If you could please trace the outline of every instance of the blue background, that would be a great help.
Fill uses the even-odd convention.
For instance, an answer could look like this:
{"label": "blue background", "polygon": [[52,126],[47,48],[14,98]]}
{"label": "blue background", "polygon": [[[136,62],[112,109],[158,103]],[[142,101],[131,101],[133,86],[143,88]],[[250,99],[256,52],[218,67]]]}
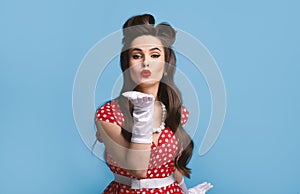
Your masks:
{"label": "blue background", "polygon": [[[0,0],[0,7],[0,116],[0,194],[26,193],[31,194],[67,194],[100,193],[111,180],[112,176],[104,163],[92,154],[82,141],[75,125],[72,110],[72,89],[75,75],[81,61],[89,49],[97,42],[114,31],[119,30],[126,19],[133,15],[144,13],[153,13],[158,21],[166,21],[196,37],[207,47],[218,63],[226,86],[227,96],[227,113],[222,131],[215,145],[206,155],[200,157],[197,153],[202,138],[209,120],[209,94],[202,77],[198,77],[199,83],[204,85],[197,93],[202,97],[200,130],[195,137],[196,149],[189,166],[193,169],[191,179],[186,179],[187,186],[192,186],[203,181],[211,181],[215,187],[208,193],[229,193],[233,194],[262,193],[300,193],[300,141],[299,120],[300,102],[299,80],[300,64],[299,55],[300,31],[299,22],[300,14],[299,9],[300,3],[295,0],[240,1],[236,0],[218,1],[174,1],[169,0],[153,1],[139,1],[135,0],[125,1],[74,1]],[[99,81],[96,92],[99,97],[102,89],[109,89],[106,85]],[[185,69],[186,74],[193,75],[193,70]],[[107,100],[97,98],[97,104]],[[184,101],[189,100],[183,93]],[[179,65],[183,66],[184,58]]]}

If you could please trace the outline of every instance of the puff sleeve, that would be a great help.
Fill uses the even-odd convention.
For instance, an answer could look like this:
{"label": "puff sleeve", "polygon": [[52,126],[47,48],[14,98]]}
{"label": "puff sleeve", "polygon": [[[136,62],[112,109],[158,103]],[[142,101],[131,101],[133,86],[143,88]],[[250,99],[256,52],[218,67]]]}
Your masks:
{"label": "puff sleeve", "polygon": [[95,114],[95,120],[98,121],[98,120],[107,122],[121,126],[123,125],[124,119],[123,115],[120,111],[118,104],[114,101],[112,101],[106,103],[99,108],[97,110]]}
{"label": "puff sleeve", "polygon": [[189,116],[189,112],[185,106],[183,105],[182,104],[181,113],[181,125],[184,126],[185,125],[187,121]]}

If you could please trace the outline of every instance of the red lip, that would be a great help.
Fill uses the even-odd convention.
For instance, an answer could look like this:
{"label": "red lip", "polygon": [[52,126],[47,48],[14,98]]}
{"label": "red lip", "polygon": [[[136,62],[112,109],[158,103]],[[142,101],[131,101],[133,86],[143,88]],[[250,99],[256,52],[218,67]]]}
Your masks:
{"label": "red lip", "polygon": [[151,71],[149,70],[143,70],[141,73],[142,78],[143,77],[147,77],[151,76]]}

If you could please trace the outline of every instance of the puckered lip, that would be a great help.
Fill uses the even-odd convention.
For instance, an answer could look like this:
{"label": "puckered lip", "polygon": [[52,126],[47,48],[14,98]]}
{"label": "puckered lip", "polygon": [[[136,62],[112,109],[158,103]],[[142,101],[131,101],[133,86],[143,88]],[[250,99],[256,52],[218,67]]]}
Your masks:
{"label": "puckered lip", "polygon": [[141,73],[142,78],[143,77],[147,77],[151,76],[151,71],[149,70],[143,70]]}

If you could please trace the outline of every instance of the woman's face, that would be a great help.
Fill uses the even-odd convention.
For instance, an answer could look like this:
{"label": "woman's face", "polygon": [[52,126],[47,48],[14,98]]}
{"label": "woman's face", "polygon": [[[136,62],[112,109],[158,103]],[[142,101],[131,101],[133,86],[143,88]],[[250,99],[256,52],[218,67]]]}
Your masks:
{"label": "woman's face", "polygon": [[163,75],[164,71],[165,61],[164,48],[160,40],[154,36],[148,35],[144,35],[138,37],[133,40],[131,44],[131,48],[129,51],[129,66],[131,78],[134,82],[142,87],[147,87],[159,83]]}

